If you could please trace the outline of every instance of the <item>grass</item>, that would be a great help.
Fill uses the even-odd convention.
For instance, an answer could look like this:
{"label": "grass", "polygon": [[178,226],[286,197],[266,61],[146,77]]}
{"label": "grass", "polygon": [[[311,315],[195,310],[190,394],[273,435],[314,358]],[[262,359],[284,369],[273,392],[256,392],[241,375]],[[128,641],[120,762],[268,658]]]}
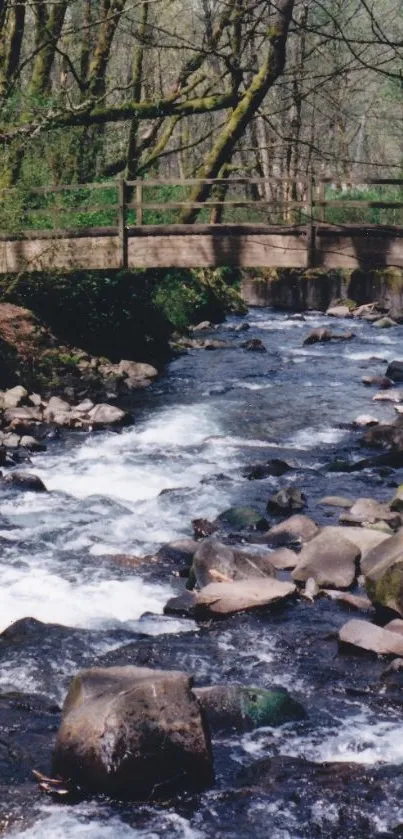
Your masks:
{"label": "grass", "polygon": [[[59,192],[39,193],[33,188],[22,186],[4,193],[0,202],[0,230],[11,233],[26,230],[74,229],[93,227],[117,227],[119,195],[117,184],[71,188]],[[335,224],[360,223],[402,225],[403,221],[403,208],[349,207],[348,201],[376,202],[403,201],[403,186],[379,186],[367,188],[353,188],[343,191],[328,187],[325,196],[325,200],[342,202],[341,206],[324,208],[324,221]],[[180,207],[169,208],[166,204],[186,202],[192,187],[184,185],[147,185],[146,179],[143,183],[143,204],[155,204],[159,206],[143,210],[143,225],[171,224],[179,221]],[[248,207],[226,206],[223,218],[224,222],[283,224],[285,219],[279,208],[251,203]],[[233,184],[228,191],[228,200],[245,200],[244,188]],[[304,223],[306,217],[303,210],[292,210],[286,223]],[[211,208],[207,203],[198,216],[198,223],[210,222]],[[136,225],[136,207],[127,211],[127,225]],[[135,203],[136,196],[135,191],[127,197],[128,203]],[[315,218],[319,219],[319,211],[316,207]]]}

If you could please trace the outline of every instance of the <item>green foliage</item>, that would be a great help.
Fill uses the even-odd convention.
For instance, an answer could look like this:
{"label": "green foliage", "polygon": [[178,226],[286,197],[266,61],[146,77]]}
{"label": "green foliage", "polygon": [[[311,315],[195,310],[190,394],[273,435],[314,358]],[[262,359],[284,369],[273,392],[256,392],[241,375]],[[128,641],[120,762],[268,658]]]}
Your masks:
{"label": "green foliage", "polygon": [[[354,187],[344,190],[336,190],[332,188],[327,188],[325,198],[330,201],[336,200],[342,202],[346,202],[346,206],[329,207],[325,208],[325,221],[334,224],[357,223],[403,225],[403,208],[391,208],[365,207],[363,203],[368,202],[378,203],[399,202],[403,203],[403,185],[374,185],[366,187]],[[348,207],[348,201],[363,201],[362,206],[354,207]]]}
{"label": "green foliage", "polygon": [[223,269],[209,270],[205,269],[195,270],[177,269],[163,273],[155,287],[153,295],[153,302],[160,309],[175,328],[180,330],[203,320],[210,320],[214,322],[219,322],[223,320],[227,312],[234,311],[241,313],[245,310],[237,291],[228,284],[227,278],[235,279],[231,269]]}

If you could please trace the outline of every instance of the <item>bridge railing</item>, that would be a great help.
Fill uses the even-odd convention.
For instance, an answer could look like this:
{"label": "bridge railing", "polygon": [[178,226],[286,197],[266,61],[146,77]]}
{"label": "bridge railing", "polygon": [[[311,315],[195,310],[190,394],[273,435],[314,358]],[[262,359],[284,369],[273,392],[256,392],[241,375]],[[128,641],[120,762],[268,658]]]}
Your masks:
{"label": "bridge railing", "polygon": [[[153,179],[130,181],[122,179],[97,183],[6,189],[0,190],[0,231],[3,238],[6,234],[31,235],[43,233],[51,236],[52,232],[93,230],[106,235],[145,225],[170,225],[180,222],[182,210],[192,207],[198,210],[197,224],[261,224],[282,226],[317,223],[340,224],[350,223],[365,224],[403,224],[403,179],[373,179],[341,182],[330,178],[313,179],[309,178],[232,178],[226,179]],[[193,188],[201,182],[211,187],[211,194],[205,202],[195,202],[190,199]]]}

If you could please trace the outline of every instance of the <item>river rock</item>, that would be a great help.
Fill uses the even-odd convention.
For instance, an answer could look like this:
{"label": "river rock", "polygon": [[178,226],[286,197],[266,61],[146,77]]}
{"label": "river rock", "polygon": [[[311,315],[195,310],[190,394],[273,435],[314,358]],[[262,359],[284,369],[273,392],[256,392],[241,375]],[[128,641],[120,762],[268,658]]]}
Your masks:
{"label": "river rock", "polygon": [[291,570],[295,568],[298,563],[298,557],[296,553],[288,548],[284,547],[276,550],[269,554],[269,560],[274,569],[279,570]]}
{"label": "river rock", "polygon": [[397,529],[401,524],[401,519],[398,513],[391,511],[388,505],[380,503],[370,498],[359,498],[353,505],[348,512],[342,513],[339,518],[340,524],[354,524],[358,525],[365,524],[372,524],[378,522],[387,522],[392,529]]}
{"label": "river rock", "polygon": [[[365,573],[365,585],[368,596],[375,605],[397,612],[403,618],[403,553],[401,547],[401,540],[402,534],[400,533],[388,539],[383,545],[376,549],[367,556],[366,561],[373,561],[373,555],[384,547],[385,554],[383,559],[375,564],[371,564],[369,569]],[[400,543],[400,549],[396,541],[392,547],[387,544],[397,539]]]}
{"label": "river rock", "polygon": [[362,570],[363,559],[369,552],[389,538],[390,534],[386,534],[382,532],[365,527],[347,526],[342,527],[328,526],[322,528],[321,532],[337,538],[340,535],[349,541],[358,548],[361,554],[361,568]]}
{"label": "river rock", "polygon": [[253,352],[267,352],[266,348],[262,341],[258,338],[254,338],[246,341],[240,344],[240,347],[248,351]]}
{"label": "river rock", "polygon": [[386,372],[386,376],[395,382],[399,383],[403,383],[403,361],[397,360],[393,360],[395,361],[390,362],[387,368]]}
{"label": "river rock", "polygon": [[271,459],[264,463],[252,464],[245,469],[242,474],[249,480],[259,480],[270,476],[279,477],[286,473],[294,468],[293,465],[286,462],[280,459]]}
{"label": "river rock", "polygon": [[256,554],[234,549],[213,538],[209,538],[202,542],[195,551],[191,572],[197,585],[202,588],[212,582],[228,582],[232,580],[245,580],[253,578],[262,578],[274,576],[274,568],[270,561],[270,553]]}
{"label": "river rock", "polygon": [[97,404],[97,405],[89,411],[88,416],[91,423],[94,427],[101,428],[107,426],[122,426],[130,424],[132,422],[132,418],[130,414],[114,406],[104,403]]}
{"label": "river rock", "polygon": [[350,509],[353,503],[352,500],[342,496],[326,496],[319,501],[318,504],[324,506],[329,506],[333,507],[340,508]]}
{"label": "river rock", "polygon": [[268,533],[269,536],[279,536],[283,534],[290,537],[292,539],[296,539],[301,542],[307,542],[314,538],[319,532],[319,527],[314,521],[307,516],[302,514],[296,514],[271,527]]}
{"label": "river rock", "polygon": [[391,318],[387,316],[378,319],[373,322],[373,326],[381,329],[385,329],[393,327],[398,325],[396,321]]}
{"label": "river rock", "polygon": [[371,415],[360,415],[354,419],[352,425],[355,428],[362,428],[374,426],[379,425],[379,420]]}
{"label": "river rock", "polygon": [[32,436],[28,435],[21,436],[19,445],[23,448],[27,449],[28,451],[37,452],[42,452],[46,451],[46,445]]}
{"label": "river rock", "polygon": [[300,720],[305,717],[305,712],[302,706],[292,698],[285,688],[276,687],[269,690],[233,684],[229,685],[217,685],[192,689],[207,717],[210,727],[214,733],[235,731],[241,733],[263,726],[275,727],[286,723]]}
{"label": "river rock", "polygon": [[15,471],[8,474],[3,477],[3,482],[10,485],[15,488],[27,491],[40,492],[47,492],[46,487],[40,478],[36,475],[28,473],[24,473]]}
{"label": "river rock", "polygon": [[335,333],[328,329],[323,327],[321,328],[317,328],[312,330],[306,338],[304,339],[303,344],[308,345],[314,344],[320,342],[329,342],[333,340],[351,340],[354,336],[353,332],[338,333],[340,334]]}
{"label": "river rock", "polygon": [[353,584],[356,577],[356,564],[360,556],[359,549],[340,534],[323,531],[304,546],[299,556],[298,563],[291,576],[295,581],[302,582],[307,581],[309,577],[313,577],[320,587],[333,587],[339,589],[347,589]]}
{"label": "river rock", "polygon": [[72,682],[63,709],[63,717],[53,753],[53,771],[62,778],[70,779],[81,788],[94,792],[138,800],[166,797],[182,790],[203,788],[212,782],[212,761],[209,735],[198,702],[191,689],[191,680],[187,675],[178,671],[164,671],[129,667],[94,668],[80,672]]}
{"label": "river rock", "polygon": [[371,602],[368,597],[365,596],[355,595],[350,592],[327,589],[322,589],[321,593],[325,595],[332,600],[361,611],[369,611],[373,609]]}
{"label": "river rock", "polygon": [[327,309],[326,315],[330,317],[341,318],[353,318],[353,313],[347,305],[335,305]]}
{"label": "river rock", "polygon": [[5,410],[4,415],[4,420],[6,424],[15,423],[15,420],[30,423],[42,422],[42,412],[39,408],[31,407],[13,407]]}
{"label": "river rock", "polygon": [[1,395],[1,404],[4,409],[9,409],[19,407],[28,396],[28,392],[22,385],[18,385],[14,387],[2,392]]}
{"label": "river rock", "polygon": [[383,629],[367,621],[356,619],[351,619],[339,630],[339,641],[341,646],[355,647],[362,651],[374,653],[378,655],[397,656],[403,656],[403,637],[397,633]]}
{"label": "river rock", "polygon": [[378,569],[375,575],[370,579],[377,580],[381,574],[391,564],[403,557],[403,532],[401,531],[391,536],[377,533],[378,536],[384,537],[370,551],[363,555],[361,562],[361,571],[366,575],[372,574],[372,570]]}
{"label": "river rock", "polygon": [[389,506],[392,511],[403,512],[403,484],[398,486]]}
{"label": "river rock", "polygon": [[272,577],[260,580],[249,580],[226,583],[211,583],[201,590],[197,596],[196,609],[196,614],[202,617],[211,617],[227,615],[260,607],[272,605],[290,598],[297,591],[294,584],[277,580]]}
{"label": "river rock", "polygon": [[366,431],[362,441],[366,446],[377,448],[387,448],[394,452],[399,454],[403,452],[403,417],[398,417],[393,424],[381,424]]}
{"label": "river rock", "polygon": [[306,504],[306,497],[302,491],[297,487],[291,487],[283,488],[268,499],[266,510],[270,513],[276,515],[280,515],[286,512],[299,511],[305,508]]}
{"label": "river rock", "polygon": [[401,403],[403,400],[403,391],[393,388],[386,391],[380,391],[373,396],[373,401],[383,401],[397,403]]}
{"label": "river rock", "polygon": [[385,376],[366,376],[362,378],[362,383],[367,386],[374,386],[379,387],[382,391],[391,388],[393,384],[392,380]]}
{"label": "river rock", "polygon": [[147,383],[147,380],[152,380],[158,376],[158,370],[153,366],[147,363],[131,361],[123,359],[117,364],[117,372],[122,375],[122,374],[134,385],[135,382],[143,383]]}
{"label": "river rock", "polygon": [[387,623],[384,627],[384,629],[389,630],[387,631],[395,632],[400,635],[403,635],[403,620],[401,619],[393,619],[393,620]]}

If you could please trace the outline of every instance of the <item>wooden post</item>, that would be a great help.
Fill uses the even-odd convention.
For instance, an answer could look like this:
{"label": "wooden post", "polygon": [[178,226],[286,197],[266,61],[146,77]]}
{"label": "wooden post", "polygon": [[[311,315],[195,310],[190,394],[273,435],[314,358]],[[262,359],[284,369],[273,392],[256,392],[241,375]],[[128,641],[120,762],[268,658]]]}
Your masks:
{"label": "wooden post", "polygon": [[126,182],[124,178],[121,178],[118,183],[119,193],[118,221],[119,239],[120,241],[121,267],[126,270],[128,266],[128,235],[126,221]]}
{"label": "wooden post", "polygon": [[306,204],[306,215],[307,219],[306,223],[307,229],[307,251],[306,268],[315,268],[316,244],[316,228],[314,216],[314,202],[313,195],[314,185],[312,176],[310,176],[307,181]]}
{"label": "wooden post", "polygon": [[136,181],[136,225],[140,227],[143,223],[143,214],[142,210],[143,192],[143,185],[141,181]]}

